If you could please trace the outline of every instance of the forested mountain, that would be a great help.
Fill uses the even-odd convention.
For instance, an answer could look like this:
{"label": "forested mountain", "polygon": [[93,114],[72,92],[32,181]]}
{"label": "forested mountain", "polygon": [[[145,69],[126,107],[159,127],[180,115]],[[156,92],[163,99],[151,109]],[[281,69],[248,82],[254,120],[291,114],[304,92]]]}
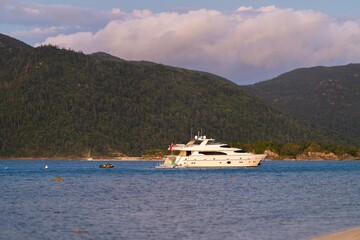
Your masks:
{"label": "forested mountain", "polygon": [[22,50],[28,50],[32,49],[32,47],[18,40],[2,34],[0,32],[0,50],[3,52],[4,51],[8,52]]}
{"label": "forested mountain", "polygon": [[329,67],[317,67],[298,69],[282,75],[271,80],[258,83],[246,87],[246,89],[260,98],[271,106],[288,113],[295,117],[316,125],[324,127],[350,137],[360,145],[360,64],[350,64],[345,66]]}
{"label": "forested mountain", "polygon": [[0,35],[0,156],[15,157],[23,156],[70,157],[85,156],[90,149],[93,156],[140,155],[151,149],[166,149],[171,142],[184,142],[190,138],[190,130],[196,131],[201,129],[207,135],[223,141],[232,142],[276,141],[281,142],[319,141],[324,142],[349,143],[347,139],[331,132],[306,124],[263,104],[260,100],[251,96],[239,86],[223,78],[206,73],[145,62],[133,62],[120,59],[104,53],[88,55],[51,46],[45,46],[34,48],[4,35]]}

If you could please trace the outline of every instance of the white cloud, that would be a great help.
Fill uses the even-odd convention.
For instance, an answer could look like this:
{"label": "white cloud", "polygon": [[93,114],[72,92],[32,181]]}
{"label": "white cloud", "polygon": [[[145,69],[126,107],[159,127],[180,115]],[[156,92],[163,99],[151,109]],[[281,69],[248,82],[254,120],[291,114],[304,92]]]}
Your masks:
{"label": "white cloud", "polygon": [[273,5],[271,6],[267,6],[259,8],[258,11],[263,13],[267,13],[274,12],[278,10],[275,5],[274,7]]}
{"label": "white cloud", "polygon": [[134,10],[133,12],[133,16],[136,17],[147,17],[151,15],[153,13],[149,10],[145,9],[146,10]]}
{"label": "white cloud", "polygon": [[25,8],[23,9],[24,13],[26,13],[33,16],[35,15],[39,15],[41,13],[40,9],[34,8]]}
{"label": "white cloud", "polygon": [[18,31],[14,32],[14,34],[19,35],[30,37],[31,37],[31,35],[37,36],[35,35],[48,35],[54,33],[58,33],[56,32],[62,31],[66,29],[65,27],[57,26],[52,26],[50,27],[44,28],[36,27],[30,30],[24,31]]}
{"label": "white cloud", "polygon": [[[114,8],[107,11],[103,11],[95,9],[56,4],[58,5],[51,5],[33,4],[16,1],[0,0],[0,26],[4,25],[7,27],[13,25],[18,28],[14,31],[10,31],[10,35],[17,38],[27,37],[28,41],[33,42],[37,42],[42,41],[48,37],[63,34],[67,34],[76,33],[80,31],[90,31],[94,32],[99,30],[105,26],[110,21],[114,19],[119,19],[127,15],[118,8]],[[40,29],[43,31],[38,31]]]}
{"label": "white cloud", "polygon": [[251,7],[247,6],[240,6],[237,11],[243,12],[252,10],[254,8],[250,6]]}
{"label": "white cloud", "polygon": [[89,20],[85,19],[89,17],[93,17],[96,15],[96,11],[90,9],[78,8],[66,5],[51,5],[29,4],[21,3],[14,1],[13,3],[5,2],[3,7],[0,8],[0,13],[3,23],[8,23],[26,25],[30,26],[36,24],[46,24],[54,25],[58,24],[81,23]]}
{"label": "white cloud", "polygon": [[112,8],[111,13],[114,14],[121,14],[121,9],[117,8]]}
{"label": "white cloud", "polygon": [[104,51],[122,58],[132,60],[148,60],[166,64],[211,72],[228,78],[241,84],[268,79],[286,71],[305,66],[342,64],[359,61],[360,51],[360,23],[355,21],[339,21],[321,13],[309,10],[305,11],[296,11],[292,9],[280,9],[273,6],[259,8],[241,7],[231,13],[225,13],[208,9],[195,10],[184,13],[171,12],[153,13],[147,10],[135,11],[129,14],[124,14],[119,20],[109,20],[107,25],[97,31],[87,31],[70,34],[63,34],[45,39],[44,44],[55,44],[59,46],[89,53],[97,51]]}
{"label": "white cloud", "polygon": [[[59,46],[64,47],[70,49],[77,50],[88,49],[92,48],[91,43],[92,45],[92,39],[94,39],[94,35],[90,32],[81,32],[69,35],[62,34],[55,37],[49,37],[44,43],[40,44],[36,44],[36,46],[50,44]],[[74,47],[74,46],[78,45],[78,41],[80,41],[84,44],[82,44],[82,48]],[[56,42],[56,44],[53,43]]]}

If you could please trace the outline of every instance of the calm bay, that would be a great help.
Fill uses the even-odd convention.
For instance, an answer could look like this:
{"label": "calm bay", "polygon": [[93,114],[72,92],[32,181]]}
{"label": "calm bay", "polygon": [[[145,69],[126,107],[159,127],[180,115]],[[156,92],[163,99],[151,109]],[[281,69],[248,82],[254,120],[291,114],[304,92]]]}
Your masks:
{"label": "calm bay", "polygon": [[[360,161],[266,161],[258,168],[228,169],[156,169],[157,161],[108,161],[115,166],[111,169],[102,169],[98,166],[104,162],[71,160],[0,160],[0,205],[0,239],[237,239],[308,239],[312,237],[360,225],[360,205],[359,200],[360,178]],[[44,170],[46,164],[49,168]]]}

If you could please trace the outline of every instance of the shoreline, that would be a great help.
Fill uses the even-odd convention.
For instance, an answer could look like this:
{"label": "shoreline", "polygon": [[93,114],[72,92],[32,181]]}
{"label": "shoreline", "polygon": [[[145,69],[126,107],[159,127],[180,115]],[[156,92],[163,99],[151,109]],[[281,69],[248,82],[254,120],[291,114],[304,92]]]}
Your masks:
{"label": "shoreline", "polygon": [[8,157],[10,158],[4,157],[0,157],[0,161],[11,160],[11,161],[24,160],[34,160],[45,161],[43,160],[50,161],[78,161],[78,160],[91,162],[92,161],[164,161],[165,159],[166,158],[153,157],[155,158],[143,157],[126,157],[106,158],[107,157],[101,158],[94,158],[90,159],[86,158],[68,157],[70,158],[62,157],[48,157],[50,158],[44,157]]}
{"label": "shoreline", "polygon": [[[90,158],[92,159],[81,157],[27,157],[1,157],[0,155],[0,161],[7,160],[45,160],[54,161],[58,160],[71,161],[77,160],[88,161],[165,161],[166,157],[167,156],[161,157],[116,157],[110,158],[112,157],[108,157]],[[273,159],[267,158],[263,161],[269,162],[274,161],[298,162],[309,162],[330,161],[328,162],[335,161],[359,161],[360,159],[359,158],[353,159],[355,158],[343,159],[344,158],[336,159],[293,159],[289,158],[283,159]]]}
{"label": "shoreline", "polygon": [[336,232],[331,233],[324,235],[311,238],[311,240],[340,240],[338,239],[345,240],[359,240],[360,238],[360,227],[355,227],[351,228],[343,230]]}

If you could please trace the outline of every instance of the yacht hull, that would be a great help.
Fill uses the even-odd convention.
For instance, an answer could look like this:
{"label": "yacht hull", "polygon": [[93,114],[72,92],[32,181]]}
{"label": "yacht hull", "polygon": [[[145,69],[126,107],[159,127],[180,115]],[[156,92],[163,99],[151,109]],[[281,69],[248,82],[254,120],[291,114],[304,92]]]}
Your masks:
{"label": "yacht hull", "polygon": [[236,155],[230,156],[232,155],[208,156],[201,155],[195,156],[169,156],[163,163],[158,166],[158,168],[229,168],[252,167],[256,167],[260,166],[261,162],[265,159],[266,155],[258,154],[250,154],[248,155]]}

